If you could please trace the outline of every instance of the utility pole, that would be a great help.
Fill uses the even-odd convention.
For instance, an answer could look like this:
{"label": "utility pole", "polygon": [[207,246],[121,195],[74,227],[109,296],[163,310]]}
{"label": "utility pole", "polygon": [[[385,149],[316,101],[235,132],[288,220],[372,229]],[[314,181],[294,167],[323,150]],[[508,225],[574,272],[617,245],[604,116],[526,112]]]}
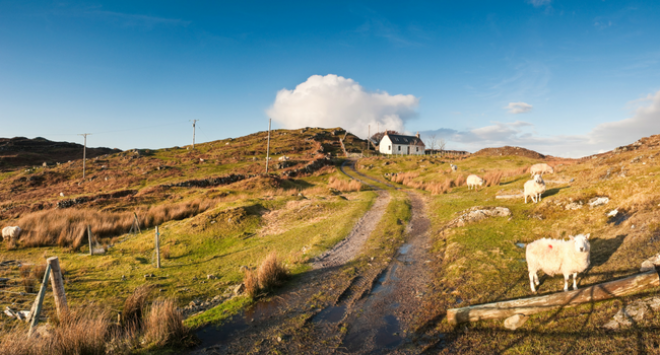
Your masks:
{"label": "utility pole", "polygon": [[190,121],[193,122],[193,135],[192,148],[194,151],[195,147],[195,134],[196,122],[200,120],[197,119],[192,120]]}
{"label": "utility pole", "polygon": [[271,118],[269,118],[268,132],[267,147],[266,167],[266,174],[268,174],[269,153],[270,138],[271,126]]}
{"label": "utility pole", "polygon": [[370,134],[370,125],[368,125],[368,129],[367,146],[367,151],[371,150],[370,149],[370,142],[371,144],[370,139],[371,135]]}
{"label": "utility pole", "polygon": [[84,137],[84,141],[83,160],[83,182],[85,178],[86,154],[86,141],[87,135],[91,135],[91,133],[85,133],[81,134],[78,134]]}

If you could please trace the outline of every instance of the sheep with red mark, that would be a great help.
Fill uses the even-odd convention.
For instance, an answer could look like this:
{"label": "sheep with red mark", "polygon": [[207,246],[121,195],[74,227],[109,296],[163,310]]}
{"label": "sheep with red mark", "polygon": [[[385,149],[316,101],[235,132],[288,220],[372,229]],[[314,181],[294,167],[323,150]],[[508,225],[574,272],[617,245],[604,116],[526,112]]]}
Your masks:
{"label": "sheep with red mark", "polygon": [[537,240],[527,245],[526,250],[526,259],[528,266],[530,285],[532,292],[536,292],[535,286],[539,286],[539,281],[537,273],[540,270],[549,276],[561,274],[564,276],[564,291],[568,291],[568,280],[571,274],[573,275],[573,289],[577,290],[576,278],[577,274],[586,270],[590,264],[590,245],[588,240],[591,234],[570,236],[568,241],[562,240],[545,238]]}

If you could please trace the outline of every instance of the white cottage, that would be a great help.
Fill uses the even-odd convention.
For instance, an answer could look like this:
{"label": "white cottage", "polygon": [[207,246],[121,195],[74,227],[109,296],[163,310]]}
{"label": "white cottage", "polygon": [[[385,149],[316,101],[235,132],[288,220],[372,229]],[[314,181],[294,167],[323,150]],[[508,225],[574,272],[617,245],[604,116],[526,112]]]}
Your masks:
{"label": "white cottage", "polygon": [[384,154],[407,155],[425,155],[425,145],[420,138],[419,133],[415,136],[410,136],[395,134],[391,134],[386,132],[379,144],[379,151]]}

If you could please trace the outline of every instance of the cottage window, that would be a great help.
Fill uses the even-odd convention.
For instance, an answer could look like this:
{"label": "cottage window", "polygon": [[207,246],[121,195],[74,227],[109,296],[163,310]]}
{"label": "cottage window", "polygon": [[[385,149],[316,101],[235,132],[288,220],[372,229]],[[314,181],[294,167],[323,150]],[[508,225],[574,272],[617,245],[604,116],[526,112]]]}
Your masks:
{"label": "cottage window", "polygon": [[398,146],[398,151],[401,151],[401,146]]}
{"label": "cottage window", "polygon": [[391,150],[391,146],[388,146],[388,151]]}
{"label": "cottage window", "polygon": [[419,147],[416,147],[416,152],[419,152]]}

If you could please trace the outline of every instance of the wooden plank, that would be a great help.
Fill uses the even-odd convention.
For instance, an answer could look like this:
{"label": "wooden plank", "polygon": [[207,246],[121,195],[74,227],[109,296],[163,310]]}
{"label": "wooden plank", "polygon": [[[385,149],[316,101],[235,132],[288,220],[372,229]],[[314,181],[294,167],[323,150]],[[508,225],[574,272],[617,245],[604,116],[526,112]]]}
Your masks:
{"label": "wooden plank", "polygon": [[528,315],[563,307],[574,306],[579,304],[604,300],[631,294],[641,291],[648,288],[660,286],[660,279],[656,270],[646,272],[617,280],[595,285],[578,290],[558,293],[537,297],[497,302],[460,308],[448,309],[447,314],[447,319],[450,324],[457,324],[490,319],[497,319],[506,318],[515,314],[523,314]]}
{"label": "wooden plank", "polygon": [[51,281],[53,292],[57,313],[60,318],[68,311],[68,305],[64,288],[62,276],[58,257],[52,257],[47,259],[48,266],[49,264],[51,268],[50,282]]}
{"label": "wooden plank", "polygon": [[47,286],[50,273],[50,264],[47,264],[46,270],[45,272],[43,281],[38,294],[31,310],[28,318],[28,322],[30,325],[28,336],[29,338],[32,334],[34,328],[38,322],[42,307],[43,301]]}

